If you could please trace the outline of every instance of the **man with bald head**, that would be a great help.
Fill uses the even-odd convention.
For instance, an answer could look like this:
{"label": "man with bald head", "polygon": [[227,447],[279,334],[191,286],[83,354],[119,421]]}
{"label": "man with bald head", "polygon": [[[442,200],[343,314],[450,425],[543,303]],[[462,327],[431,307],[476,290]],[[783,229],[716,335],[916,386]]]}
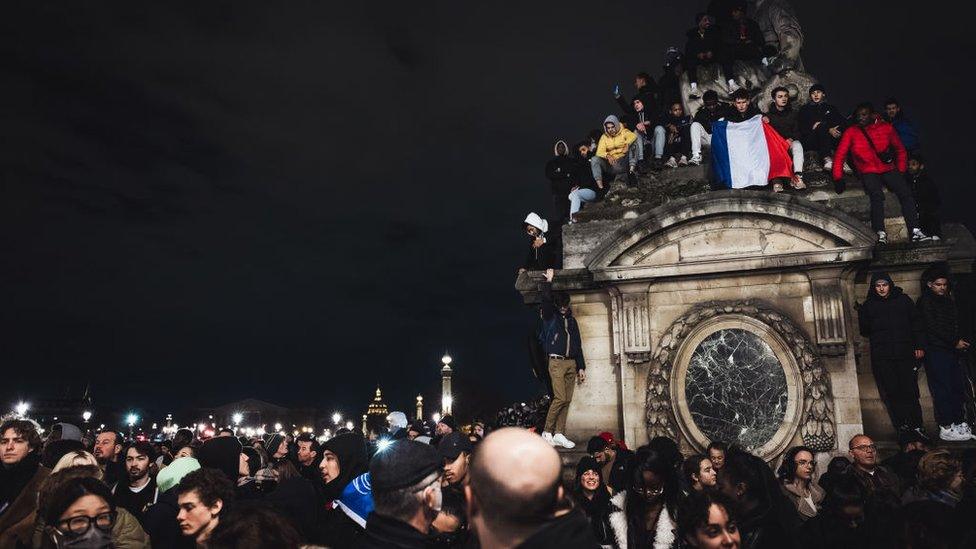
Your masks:
{"label": "man with bald head", "polygon": [[869,496],[869,504],[873,504],[879,508],[900,508],[900,494],[902,493],[898,477],[893,473],[878,463],[877,447],[871,438],[863,434],[857,434],[849,442],[850,456],[853,462],[852,472],[854,476],[865,488]]}
{"label": "man with bald head", "polygon": [[561,461],[556,451],[540,437],[526,430],[517,428],[505,428],[493,432],[481,443],[470,464],[469,483],[465,488],[470,523],[483,549],[494,549],[558,547],[562,549],[599,548],[586,518],[577,509],[557,517],[557,509],[565,494],[560,482],[561,472]]}

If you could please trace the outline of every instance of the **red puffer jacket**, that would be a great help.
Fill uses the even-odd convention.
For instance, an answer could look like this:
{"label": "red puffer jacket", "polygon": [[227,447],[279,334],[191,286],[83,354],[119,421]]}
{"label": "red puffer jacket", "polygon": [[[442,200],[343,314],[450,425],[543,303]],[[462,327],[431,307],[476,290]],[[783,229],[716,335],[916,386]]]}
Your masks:
{"label": "red puffer jacket", "polygon": [[[839,180],[843,174],[842,170],[845,158],[850,151],[854,166],[859,173],[885,173],[896,167],[901,172],[905,172],[907,168],[907,152],[892,125],[883,121],[877,120],[864,128],[873,142],[876,151],[872,151],[872,145],[861,130],[856,124],[846,129],[842,136],[835,153],[832,175],[835,180]],[[884,163],[880,160],[878,152],[884,152],[891,147],[895,148],[895,162],[888,164]]]}

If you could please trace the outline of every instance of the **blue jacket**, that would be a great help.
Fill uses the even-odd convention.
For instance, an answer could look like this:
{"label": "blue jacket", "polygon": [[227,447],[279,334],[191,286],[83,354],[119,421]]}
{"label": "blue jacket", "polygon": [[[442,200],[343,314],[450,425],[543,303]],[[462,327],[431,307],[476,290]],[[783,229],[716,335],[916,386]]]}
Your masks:
{"label": "blue jacket", "polygon": [[903,113],[900,113],[888,122],[891,123],[907,151],[913,151],[919,149],[920,143],[918,132],[915,126]]}
{"label": "blue jacket", "polygon": [[564,356],[575,360],[577,370],[585,370],[585,363],[581,346],[581,338],[578,325],[570,310],[564,315],[560,313],[554,302],[552,294],[552,284],[544,281],[541,286],[542,296],[542,317],[543,325],[540,338],[546,354],[554,354]]}

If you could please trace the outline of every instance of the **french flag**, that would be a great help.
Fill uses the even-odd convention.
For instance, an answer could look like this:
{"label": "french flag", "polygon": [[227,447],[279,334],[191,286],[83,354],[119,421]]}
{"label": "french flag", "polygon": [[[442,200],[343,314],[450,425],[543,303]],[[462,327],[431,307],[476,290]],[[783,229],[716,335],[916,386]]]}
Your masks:
{"label": "french flag", "polygon": [[757,115],[750,119],[739,123],[722,120],[712,123],[711,145],[713,161],[718,180],[724,183],[726,187],[738,189],[753,186],[765,185],[774,178],[791,178],[793,174],[793,167],[786,140],[767,124],[762,123],[762,115]]}

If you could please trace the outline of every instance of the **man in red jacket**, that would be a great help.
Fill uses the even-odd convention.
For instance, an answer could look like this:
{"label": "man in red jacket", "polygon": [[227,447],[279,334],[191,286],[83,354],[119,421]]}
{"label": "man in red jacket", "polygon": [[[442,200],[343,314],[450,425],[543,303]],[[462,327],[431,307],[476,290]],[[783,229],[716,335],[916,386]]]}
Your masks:
{"label": "man in red jacket", "polygon": [[878,244],[887,244],[887,236],[884,223],[884,197],[882,186],[886,187],[898,197],[907,228],[913,242],[932,240],[918,228],[916,204],[903,174],[907,168],[907,152],[891,124],[880,120],[869,103],[862,103],[855,111],[855,124],[845,130],[836,149],[832,172],[833,179],[838,182],[843,176],[842,167],[849,152],[870,201],[872,228],[878,233]]}

